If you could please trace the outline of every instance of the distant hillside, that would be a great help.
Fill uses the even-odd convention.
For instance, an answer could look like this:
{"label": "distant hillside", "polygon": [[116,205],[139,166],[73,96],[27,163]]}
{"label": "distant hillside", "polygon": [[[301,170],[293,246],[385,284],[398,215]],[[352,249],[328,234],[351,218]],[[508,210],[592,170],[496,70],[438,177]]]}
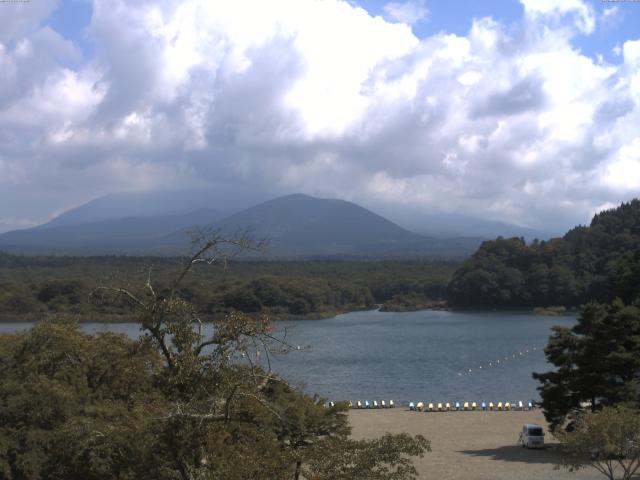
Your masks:
{"label": "distant hillside", "polygon": [[[412,230],[418,233],[439,238],[466,236],[478,237],[487,239],[494,238],[498,236],[507,237],[524,237],[526,241],[531,241],[535,239],[546,240],[559,235],[563,232],[552,233],[551,231],[538,230],[497,221],[486,220],[460,215],[446,214],[432,214],[422,216],[412,222],[415,226]],[[416,225],[416,220],[420,220],[420,225]]]}
{"label": "distant hillside", "polygon": [[[456,239],[445,241],[422,236],[406,230],[378,215],[353,203],[341,200],[316,198],[301,194],[294,194],[277,198],[236,213],[216,224],[223,232],[230,234],[238,230],[249,229],[256,238],[268,237],[270,241],[268,256],[280,258],[317,257],[356,257],[382,255],[405,256],[424,256],[448,258],[467,256],[479,243],[480,239]],[[178,243],[179,232],[167,243]]]}
{"label": "distant hillside", "polygon": [[628,303],[640,295],[640,201],[636,199],[615,209],[604,211],[594,216],[589,227],[576,227],[560,238],[528,244],[517,238],[506,239],[501,238],[483,243],[476,253],[458,269],[449,285],[449,303],[459,306],[508,306],[512,307],[561,305],[576,306],[591,300],[607,302],[618,296]]}
{"label": "distant hillside", "polygon": [[[37,228],[47,228],[65,225],[89,223],[133,217],[159,217],[183,215],[201,209],[212,209],[229,215],[267,200],[262,195],[248,190],[240,191],[222,186],[211,188],[110,194],[93,200],[65,212]],[[516,236],[531,240],[535,238],[546,239],[559,235],[561,232],[537,230],[511,224],[451,213],[436,213],[406,206],[400,207],[381,204],[369,209],[410,231],[426,236],[438,238],[471,237],[489,239],[499,236],[507,237]]]}
{"label": "distant hillside", "polygon": [[224,218],[218,212],[207,210],[181,215],[124,218],[74,224],[84,216],[96,206],[88,206],[80,216],[77,212],[42,227],[0,234],[0,249],[16,252],[33,253],[95,254],[104,253],[153,254],[171,255],[184,252],[189,246],[189,239],[184,231],[196,224],[212,225],[229,235],[240,229],[250,229],[256,238],[267,237],[271,240],[267,258],[360,258],[395,257],[464,258],[477,248],[482,239],[475,238],[435,239],[410,232],[382,217],[353,203],[340,200],[320,199],[300,194],[293,194],[265,202]]}
{"label": "distant hillside", "polygon": [[393,221],[404,228],[416,233],[437,238],[472,237],[490,239],[501,237],[523,237],[529,241],[536,239],[545,240],[560,236],[565,232],[566,228],[535,229],[504,222],[474,217],[467,215],[456,213],[433,212],[423,208],[406,206],[400,207],[392,205],[380,205],[379,208],[372,208],[376,212]]}
{"label": "distant hillside", "polygon": [[[197,225],[210,224],[220,219],[222,214],[214,210],[202,209],[183,215],[145,217],[131,217],[76,224],[49,225],[30,229],[8,232],[0,236],[0,249],[14,252],[27,253],[88,254],[121,253],[137,254],[153,250],[158,253],[164,250],[168,253],[176,253],[176,245],[166,243],[164,239],[172,232],[179,231],[183,232]],[[182,233],[183,238],[187,238],[186,234]]]}
{"label": "distant hillside", "polygon": [[116,220],[124,218],[141,217],[162,217],[183,215],[204,207],[203,202],[200,195],[195,195],[185,191],[178,191],[174,192],[152,192],[112,194],[92,200],[78,207],[69,210],[38,228],[46,228],[100,222],[106,220]]}
{"label": "distant hillside", "polygon": [[70,209],[39,228],[45,228],[65,225],[91,223],[107,220],[112,220],[135,217],[160,217],[184,215],[199,210],[214,210],[228,215],[264,200],[262,196],[249,191],[240,191],[223,186],[216,186],[215,188],[121,193],[111,194],[95,199],[75,208]]}

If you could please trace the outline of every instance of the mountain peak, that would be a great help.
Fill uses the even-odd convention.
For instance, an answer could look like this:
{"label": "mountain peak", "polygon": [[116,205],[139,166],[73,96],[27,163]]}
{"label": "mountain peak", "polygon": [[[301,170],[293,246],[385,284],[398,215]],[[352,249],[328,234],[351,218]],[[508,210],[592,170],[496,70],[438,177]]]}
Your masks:
{"label": "mountain peak", "polygon": [[[132,214],[125,201],[119,217],[104,219],[104,215],[90,216],[90,209],[53,224],[34,229],[0,235],[0,245],[13,251],[32,252],[40,251],[77,254],[116,253],[143,254],[156,253],[175,254],[184,252],[188,247],[189,239],[185,231],[197,224],[209,224],[230,235],[240,230],[249,229],[256,238],[270,238],[269,256],[281,258],[391,256],[463,257],[477,247],[479,240],[452,241],[438,240],[411,232],[375,213],[352,202],[335,199],[322,199],[301,193],[293,193],[263,202],[229,216],[218,215],[212,211],[192,210],[188,213],[169,215],[148,215]],[[114,215],[112,199],[107,198],[98,203],[108,202],[110,216]],[[123,202],[123,197],[118,197],[116,204]],[[104,209],[97,209],[95,213],[103,213]]]}

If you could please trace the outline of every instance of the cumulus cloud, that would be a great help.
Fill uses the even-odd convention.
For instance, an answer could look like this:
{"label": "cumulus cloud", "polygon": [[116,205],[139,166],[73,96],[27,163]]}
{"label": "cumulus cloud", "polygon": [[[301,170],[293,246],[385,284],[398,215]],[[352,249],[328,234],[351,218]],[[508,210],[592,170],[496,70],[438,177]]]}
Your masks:
{"label": "cumulus cloud", "polygon": [[606,30],[615,28],[623,22],[623,17],[622,12],[619,6],[615,5],[613,6],[604,8],[602,12],[598,18],[598,22],[599,26]]}
{"label": "cumulus cloud", "polygon": [[[409,26],[427,15],[424,2],[387,4],[388,21],[343,0],[207,1],[134,2],[95,0],[87,34],[94,46],[94,57],[82,61],[74,45],[42,23],[50,10],[20,11],[26,18],[0,41],[0,219],[44,219],[52,212],[111,191],[172,188],[220,184],[276,194],[300,191],[321,196],[346,198],[367,204],[471,214],[538,227],[567,226],[590,215],[596,206],[626,200],[640,191],[638,172],[640,108],[640,40],[629,39],[621,47],[620,63],[596,62],[572,46],[573,37],[594,31],[594,10],[583,1],[522,0],[525,14],[517,28],[508,28],[490,18],[475,19],[465,36],[442,32],[418,39]],[[406,9],[415,15],[393,16],[390,5]]]}
{"label": "cumulus cloud", "polygon": [[520,0],[525,9],[525,14],[530,18],[548,24],[551,22],[551,26],[557,28],[561,26],[563,21],[569,20],[568,25],[573,27],[582,33],[587,34],[593,33],[596,23],[596,16],[593,7],[588,3],[583,0]]}
{"label": "cumulus cloud", "polygon": [[2,15],[0,17],[0,41],[4,44],[23,38],[38,31],[43,20],[47,18],[54,10],[57,2],[54,0],[43,0],[36,2],[6,2],[12,5],[3,5]]}
{"label": "cumulus cloud", "polygon": [[386,3],[383,7],[384,12],[390,20],[405,23],[411,25],[419,22],[428,20],[429,16],[429,11],[425,4],[424,0],[410,0],[406,2],[392,2]]}

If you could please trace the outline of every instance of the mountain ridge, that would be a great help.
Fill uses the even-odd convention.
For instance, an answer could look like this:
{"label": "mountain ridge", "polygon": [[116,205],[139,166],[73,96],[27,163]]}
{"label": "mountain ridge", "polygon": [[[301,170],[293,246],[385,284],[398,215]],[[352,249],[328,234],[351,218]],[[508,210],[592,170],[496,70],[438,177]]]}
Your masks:
{"label": "mountain ridge", "polygon": [[210,225],[229,235],[240,229],[251,229],[255,237],[269,237],[271,241],[268,258],[325,258],[332,257],[421,256],[443,258],[461,258],[471,253],[480,242],[480,238],[458,238],[453,241],[432,238],[409,231],[381,216],[352,202],[336,199],[320,199],[303,194],[291,194],[269,200],[229,215],[211,209],[201,210],[182,215],[128,217],[84,223],[73,223],[68,216],[61,221],[30,229],[8,232],[0,236],[0,249],[22,253],[82,254],[142,254],[173,255],[185,252],[190,245],[185,230],[196,225]]}

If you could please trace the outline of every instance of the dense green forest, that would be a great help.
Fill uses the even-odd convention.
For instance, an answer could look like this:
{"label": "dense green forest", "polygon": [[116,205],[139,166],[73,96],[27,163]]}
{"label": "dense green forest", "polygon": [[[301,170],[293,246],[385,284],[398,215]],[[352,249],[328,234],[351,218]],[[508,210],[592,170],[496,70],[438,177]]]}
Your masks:
{"label": "dense green forest", "polygon": [[636,199],[617,208],[604,211],[594,216],[589,227],[579,226],[569,231],[564,237],[545,241],[535,241],[528,245],[522,238],[501,238],[483,243],[476,253],[457,270],[448,288],[448,301],[450,305],[461,307],[528,307],[561,305],[573,308],[589,301],[608,302],[617,297],[629,304],[640,292],[640,201]]}
{"label": "dense green forest", "polygon": [[[236,261],[228,263],[199,263],[182,287],[181,294],[195,305],[204,315],[221,316],[233,310],[249,313],[266,312],[276,319],[325,317],[348,311],[372,308],[379,303],[386,310],[410,310],[443,303],[447,285],[458,263],[417,261],[327,261],[280,262]],[[78,314],[81,319],[117,320],[126,318],[127,310],[118,302],[106,303],[99,301],[99,295],[90,295],[99,286],[125,286],[135,291],[143,289],[149,276],[160,286],[166,285],[183,264],[183,259],[175,258],[108,256],[96,257],[35,257],[0,254],[0,313],[9,320],[18,316],[37,316],[54,313]]]}

